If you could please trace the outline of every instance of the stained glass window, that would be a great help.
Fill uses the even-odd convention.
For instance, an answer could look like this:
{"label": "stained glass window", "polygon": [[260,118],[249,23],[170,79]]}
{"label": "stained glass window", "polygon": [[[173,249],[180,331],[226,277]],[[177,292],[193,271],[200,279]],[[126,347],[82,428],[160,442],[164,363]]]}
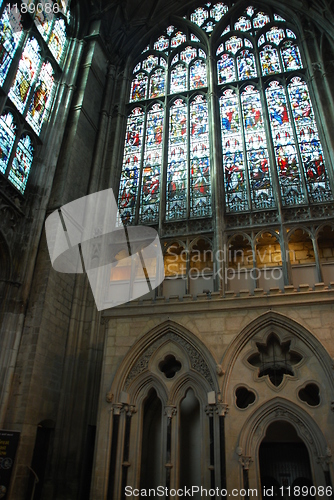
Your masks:
{"label": "stained glass window", "polygon": [[299,50],[298,46],[288,41],[283,44],[281,51],[283,62],[285,72],[286,71],[296,70],[302,68],[302,64]]}
{"label": "stained glass window", "polygon": [[10,10],[6,7],[3,12],[0,22],[0,85],[3,85],[11,63],[21,37],[22,33],[21,17],[19,12],[16,12],[14,8]]}
{"label": "stained glass window", "polygon": [[33,159],[33,154],[34,148],[30,136],[26,134],[20,138],[16,150],[15,155],[13,159],[11,168],[8,177],[10,181],[22,194],[24,193],[29,174]]}
{"label": "stained glass window", "polygon": [[140,165],[143,139],[144,117],[144,111],[140,108],[135,108],[128,117],[125,143],[123,164],[118,198],[119,210],[120,215],[124,223],[130,223],[134,221],[135,217],[137,195],[140,169]]}
{"label": "stained glass window", "polygon": [[[240,211],[277,210],[277,205],[287,207],[332,199],[328,176],[307,85],[298,73],[303,65],[297,37],[280,16],[251,5],[236,15],[229,16],[227,5],[207,3],[183,17],[198,26],[192,34],[189,22],[180,19],[180,24],[170,25],[157,37],[150,40],[145,54],[136,61],[130,93],[130,104],[119,193],[119,210],[124,223],[158,223],[160,208],[166,222],[189,218],[212,216],[210,160],[210,148],[215,147],[215,139],[209,136],[209,126],[217,127],[215,110],[208,106],[208,95],[213,106],[217,94],[207,75],[211,74],[212,64],[216,65],[222,154],[222,168],[225,196],[225,208],[228,213]],[[132,101],[143,101],[142,107],[133,108]],[[221,30],[209,41],[210,34],[217,29]],[[207,58],[208,44],[214,57]],[[227,22],[220,22],[225,15]]]}
{"label": "stained glass window", "polygon": [[130,100],[133,101],[141,100],[146,98],[147,88],[148,76],[143,73],[138,73],[134,79],[133,78],[132,84]]}
{"label": "stained glass window", "polygon": [[247,158],[247,162],[249,171],[251,188],[251,196],[253,208],[268,208],[274,206],[274,201],[269,166],[269,162],[266,139],[261,101],[259,91],[252,86],[248,86],[241,94],[241,99]]}
{"label": "stained glass window", "polygon": [[46,9],[45,7],[46,1],[44,0],[40,0],[39,2],[40,8],[36,9],[35,19],[34,20],[37,27],[42,36],[45,41],[48,41],[49,36],[52,28],[53,20],[53,15],[49,14],[46,13]]}
{"label": "stained glass window", "polygon": [[279,82],[273,81],[266,90],[266,95],[274,148],[279,179],[282,195],[283,205],[294,205],[305,202],[303,191],[300,187],[301,182],[298,157],[292,128],[289,116],[286,95],[283,86]]}
{"label": "stained glass window", "polygon": [[35,78],[39,65],[41,57],[40,56],[40,48],[36,38],[29,38],[24,49],[13,84],[9,92],[9,96],[20,112],[23,112],[30,92],[31,86]]}
{"label": "stained glass window", "polygon": [[227,210],[247,210],[248,207],[246,175],[244,161],[243,146],[238,97],[230,88],[223,93],[223,95],[220,99],[221,130],[222,136],[223,160],[225,184],[225,190]]}
{"label": "stained glass window", "polygon": [[33,93],[27,116],[27,120],[30,124],[37,134],[39,134],[44,120],[46,116],[50,103],[54,83],[53,70],[52,65],[48,62],[43,62],[36,86]]}
{"label": "stained glass window", "polygon": [[54,24],[48,44],[50,50],[53,55],[58,63],[61,63],[63,58],[67,38],[66,37],[66,26],[64,20],[60,18],[55,20]]}
{"label": "stained glass window", "polygon": [[263,75],[278,73],[280,72],[280,67],[278,53],[276,49],[271,47],[270,45],[266,45],[260,53],[260,57],[262,72]]}
{"label": "stained glass window", "polygon": [[143,222],[153,222],[158,221],[160,194],[160,180],[162,160],[163,117],[164,113],[162,105],[158,104],[154,104],[147,116],[146,132],[145,149],[141,188],[140,219]]}
{"label": "stained glass window", "polygon": [[187,106],[184,100],[178,99],[172,105],[170,110],[169,131],[168,160],[166,196],[166,220],[184,218],[187,214]]}
{"label": "stained glass window", "polygon": [[7,168],[14,143],[16,134],[16,127],[13,116],[10,112],[3,114],[0,118],[0,172],[4,174],[6,173]]}
{"label": "stained glass window", "polygon": [[297,134],[298,143],[306,179],[307,188],[311,201],[315,202],[326,201],[332,199],[332,195],[326,169],[324,162],[322,147],[319,139],[317,127],[307,85],[300,77],[294,77],[288,87],[288,91]]}
{"label": "stained glass window", "polygon": [[190,108],[190,169],[191,173],[190,178],[190,216],[196,217],[211,215],[211,205],[210,203],[211,197],[210,164],[209,147],[208,115],[208,109],[206,100],[202,95],[198,95],[191,103]]}

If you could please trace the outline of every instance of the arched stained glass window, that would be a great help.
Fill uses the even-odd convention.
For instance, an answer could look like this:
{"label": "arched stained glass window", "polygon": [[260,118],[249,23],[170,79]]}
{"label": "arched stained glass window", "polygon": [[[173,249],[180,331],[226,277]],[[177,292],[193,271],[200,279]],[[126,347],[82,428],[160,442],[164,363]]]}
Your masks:
{"label": "arched stained glass window", "polygon": [[[220,175],[224,178],[225,211],[231,219],[239,212],[249,212],[250,219],[262,211],[274,213],[293,206],[332,200],[329,176],[325,166],[324,155],[305,77],[303,54],[297,35],[280,15],[262,7],[249,5],[245,10],[229,9],[230,3],[206,3],[189,12],[185,16],[152,37],[139,58],[135,61],[131,84],[125,146],[119,192],[119,208],[123,222],[133,224],[141,221],[150,224],[171,223],[181,219],[210,218],[212,214],[212,192],[217,193]],[[141,101],[140,106],[133,109],[135,101]],[[217,75],[213,82],[207,75]],[[214,167],[216,183],[212,184]],[[221,145],[222,153],[216,154]]]}
{"label": "arched stained glass window", "polygon": [[147,117],[145,143],[145,148],[141,186],[140,221],[145,222],[158,222],[160,194],[160,182],[162,159],[162,148],[164,112],[162,104],[154,104],[148,113]]}
{"label": "arched stained glass window", "polygon": [[135,108],[128,117],[124,154],[123,166],[119,191],[119,198],[118,202],[120,215],[124,223],[131,223],[135,221],[136,206],[140,169],[143,141],[144,119],[144,113],[142,108]]}
{"label": "arched stained glass window", "polygon": [[30,38],[27,42],[24,49],[13,84],[10,90],[9,95],[10,98],[21,113],[24,111],[32,85],[36,76],[41,58],[40,53],[40,46],[35,38]]}
{"label": "arched stained glass window", "polygon": [[67,37],[66,32],[66,25],[64,19],[60,18],[55,20],[48,43],[49,48],[51,52],[55,58],[58,63],[62,62],[66,46]]}
{"label": "arched stained glass window", "polygon": [[28,134],[24,134],[19,140],[9,173],[8,178],[17,189],[23,194],[25,189],[33,159],[33,145],[30,137]]}
{"label": "arched stained glass window", "polygon": [[14,9],[10,10],[7,6],[4,10],[0,20],[0,85],[3,85],[20,39],[22,34],[21,16],[19,12],[16,12]]}
{"label": "arched stained glass window", "polygon": [[13,115],[9,112],[4,114],[0,118],[0,172],[4,174],[6,173],[7,168],[14,143],[16,135],[16,126]]}
{"label": "arched stained glass window", "polygon": [[167,174],[166,211],[166,218],[169,220],[179,218],[185,218],[187,214],[187,172],[188,128],[188,118],[187,105],[185,101],[181,99],[176,99],[172,105],[170,110],[169,129],[168,164]]}
{"label": "arched stained glass window", "polygon": [[37,134],[39,134],[44,120],[50,104],[53,86],[54,84],[53,70],[52,65],[48,62],[43,62],[39,76],[32,97],[27,116],[27,120]]}

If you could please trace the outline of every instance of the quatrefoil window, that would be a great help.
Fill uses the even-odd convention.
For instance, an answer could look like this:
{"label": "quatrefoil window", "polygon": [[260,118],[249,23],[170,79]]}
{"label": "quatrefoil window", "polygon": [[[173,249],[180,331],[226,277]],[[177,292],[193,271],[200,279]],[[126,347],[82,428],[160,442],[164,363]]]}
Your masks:
{"label": "quatrefoil window", "polygon": [[285,375],[295,376],[293,367],[302,360],[302,356],[296,352],[290,350],[291,341],[281,342],[279,338],[273,333],[268,336],[266,343],[256,343],[258,352],[252,355],[248,358],[248,362],[253,366],[259,368],[258,375],[259,378],[268,376],[270,381],[274,386],[279,387],[282,382]]}
{"label": "quatrefoil window", "polygon": [[176,359],[174,355],[169,354],[165,356],[164,360],[159,363],[159,367],[160,371],[164,373],[165,377],[169,379],[174,377],[176,373],[180,370],[182,366],[180,362]]}

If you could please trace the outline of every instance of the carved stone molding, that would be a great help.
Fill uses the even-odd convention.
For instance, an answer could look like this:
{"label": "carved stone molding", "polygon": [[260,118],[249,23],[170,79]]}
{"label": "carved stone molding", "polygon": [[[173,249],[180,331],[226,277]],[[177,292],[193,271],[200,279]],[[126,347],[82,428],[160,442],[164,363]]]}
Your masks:
{"label": "carved stone molding", "polygon": [[319,455],[317,458],[317,463],[320,463],[324,471],[327,471],[329,467],[329,464],[332,463],[332,453],[330,448],[328,447],[327,447],[324,455]]}
{"label": "carved stone molding", "polygon": [[110,392],[109,391],[106,395],[106,402],[108,403],[112,403],[114,396],[114,394]]}
{"label": "carved stone molding", "polygon": [[164,413],[167,418],[171,419],[177,414],[177,410],[176,406],[172,405],[166,405],[164,408]]}
{"label": "carved stone molding", "polygon": [[130,405],[122,403],[115,403],[113,404],[112,405],[112,410],[111,410],[114,415],[121,415],[121,413],[125,413],[127,416],[131,416],[138,411],[137,410],[135,406],[136,405]]}
{"label": "carved stone molding", "polygon": [[191,363],[191,367],[205,378],[214,390],[214,384],[208,365],[200,352],[187,341],[171,331],[151,344],[138,360],[129,373],[125,382],[124,389],[126,390],[129,385],[137,376],[148,368],[149,361],[152,355],[162,343],[169,339],[182,346],[188,354]]}
{"label": "carved stone molding", "polygon": [[215,411],[216,405],[206,405],[205,410],[206,415],[211,418],[213,417]]}
{"label": "carved stone molding", "polygon": [[239,458],[239,462],[240,462],[244,470],[249,470],[249,468],[251,464],[253,461],[252,457],[248,456],[241,455]]}
{"label": "carved stone molding", "polygon": [[219,416],[225,417],[227,414],[229,410],[228,404],[224,403],[217,403],[216,406],[216,412],[218,415]]}

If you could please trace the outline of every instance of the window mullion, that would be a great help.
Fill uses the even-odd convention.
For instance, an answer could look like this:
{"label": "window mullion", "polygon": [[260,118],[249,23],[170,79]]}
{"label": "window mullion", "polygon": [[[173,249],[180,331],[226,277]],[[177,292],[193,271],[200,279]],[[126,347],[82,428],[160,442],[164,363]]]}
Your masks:
{"label": "window mullion", "polygon": [[[190,162],[191,164],[190,155],[190,98],[188,94],[188,97],[186,101],[187,103],[187,203],[186,218],[189,219],[191,214],[191,207],[190,202],[191,204],[190,187],[191,183],[190,181],[191,171],[191,167]],[[188,72],[190,72],[189,71],[189,67],[188,68]],[[188,73],[188,78],[190,74]],[[189,81],[188,79],[188,83],[189,85]]]}
{"label": "window mullion", "polygon": [[[160,176],[160,181],[161,185],[160,194],[159,219],[159,233],[161,234],[163,222],[165,221],[166,211],[166,203],[167,199],[166,195],[167,183],[168,157],[169,135],[169,105],[167,91],[167,85],[165,85],[165,97],[164,110],[163,133],[162,158],[162,162]],[[166,77],[168,82],[169,73],[167,71]]]}
{"label": "window mullion", "polygon": [[143,131],[142,140],[142,145],[140,159],[139,177],[138,182],[138,186],[136,203],[135,218],[135,224],[138,224],[139,219],[139,215],[141,200],[142,178],[143,168],[145,151],[146,147],[146,139],[147,123],[148,115],[147,106],[145,109],[145,115]]}
{"label": "window mullion", "polygon": [[245,167],[244,172],[245,172],[247,192],[247,197],[249,210],[252,210],[252,201],[251,192],[250,177],[250,173],[248,168],[248,164],[247,151],[245,134],[244,125],[244,118],[243,111],[241,103],[241,98],[240,87],[238,87],[237,91],[239,111],[240,121],[240,128],[242,140],[243,148],[244,163]]}

